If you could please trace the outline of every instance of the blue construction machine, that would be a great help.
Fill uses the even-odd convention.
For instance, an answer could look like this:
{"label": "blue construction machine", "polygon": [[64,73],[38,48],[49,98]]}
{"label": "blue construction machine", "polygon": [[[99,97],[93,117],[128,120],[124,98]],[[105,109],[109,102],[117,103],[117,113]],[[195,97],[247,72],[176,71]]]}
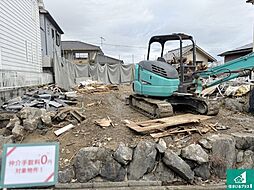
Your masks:
{"label": "blue construction machine", "polygon": [[[215,67],[204,70],[198,70],[196,60],[196,47],[192,36],[181,33],[177,34],[153,36],[149,41],[148,48],[147,60],[142,61],[135,65],[135,73],[133,85],[133,89],[134,93],[128,97],[129,105],[133,108],[152,118],[158,118],[172,116],[174,107],[179,106],[187,110],[192,110],[198,113],[208,115],[214,115],[218,114],[220,106],[219,102],[213,99],[205,98],[200,95],[201,91],[205,89],[232,79],[250,75],[254,67],[254,54],[252,53],[248,55]],[[165,42],[178,40],[180,43],[180,54],[179,59],[175,60],[175,64],[167,63],[163,57]],[[183,41],[190,40],[193,47],[193,58],[191,64],[185,62],[183,55]],[[151,44],[157,41],[161,46],[161,54],[156,61],[149,60]],[[202,81],[208,78],[215,78],[212,81],[204,85]]]}

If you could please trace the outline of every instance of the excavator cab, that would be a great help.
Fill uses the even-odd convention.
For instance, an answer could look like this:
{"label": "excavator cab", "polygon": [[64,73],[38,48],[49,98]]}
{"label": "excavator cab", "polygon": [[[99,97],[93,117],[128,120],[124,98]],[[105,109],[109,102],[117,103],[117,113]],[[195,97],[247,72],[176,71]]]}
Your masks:
{"label": "excavator cab", "polygon": [[[149,41],[148,47],[147,60],[138,63],[135,68],[135,74],[133,86],[134,91],[136,94],[155,97],[168,97],[177,92],[183,93],[187,93],[189,86],[192,85],[192,75],[189,71],[195,72],[196,66],[196,52],[194,40],[193,40],[192,36],[180,33],[179,34],[163,35],[157,36],[153,36]],[[177,40],[179,41],[180,51],[179,65],[179,69],[168,63],[167,64],[164,58],[163,59],[165,43],[168,41],[175,41]],[[183,41],[188,40],[192,41],[193,51],[193,60],[191,65],[184,64],[183,53]],[[160,57],[158,57],[156,61],[149,60],[150,56],[151,45],[157,41],[161,46],[161,52]]]}

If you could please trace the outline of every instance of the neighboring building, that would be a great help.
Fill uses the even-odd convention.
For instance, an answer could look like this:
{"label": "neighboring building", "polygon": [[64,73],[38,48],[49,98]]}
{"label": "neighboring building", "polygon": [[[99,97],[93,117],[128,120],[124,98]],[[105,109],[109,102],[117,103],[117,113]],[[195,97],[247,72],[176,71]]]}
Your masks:
{"label": "neighboring building", "polygon": [[45,70],[49,70],[47,69],[53,68],[53,59],[55,55],[61,58],[61,35],[64,34],[64,33],[60,27],[54,19],[50,14],[44,7],[45,6],[41,6],[40,9],[40,23],[41,41],[42,61],[42,65],[44,69]]}
{"label": "neighboring building", "polygon": [[108,56],[102,54],[98,54],[96,58],[96,61],[94,62],[101,64],[101,65],[108,64],[124,64],[123,60],[121,60]]}
{"label": "neighboring building", "polygon": [[250,43],[245,45],[232,50],[224,52],[218,55],[218,56],[222,56],[224,57],[224,61],[225,63],[229,61],[233,60],[246,55],[252,52],[253,50],[253,43]]}
{"label": "neighboring building", "polygon": [[254,4],[254,0],[248,0],[245,2]]}
{"label": "neighboring building", "polygon": [[39,85],[47,83],[52,82],[52,76],[46,73],[43,73],[42,67],[41,44],[40,26],[39,11],[39,2],[36,0],[20,0],[16,1],[8,0],[1,0],[0,3],[0,63],[0,89],[14,88],[35,85]]}
{"label": "neighboring building", "polygon": [[84,64],[91,63],[95,63],[96,59],[96,56],[99,54],[103,54],[103,53],[100,47],[90,44],[79,41],[62,41],[62,57],[63,57],[73,62],[74,63],[80,63]]}
{"label": "neighboring building", "polygon": [[[208,63],[215,62],[216,60],[215,58],[205,51],[198,46],[196,44],[196,62],[197,64],[208,65]],[[171,50],[167,52],[164,56],[165,60],[168,62],[170,62],[175,59],[178,60],[180,57],[180,50],[179,48],[177,49]],[[192,61],[193,57],[193,47],[192,45],[188,45],[182,48],[182,53],[183,57],[187,59],[187,62]]]}

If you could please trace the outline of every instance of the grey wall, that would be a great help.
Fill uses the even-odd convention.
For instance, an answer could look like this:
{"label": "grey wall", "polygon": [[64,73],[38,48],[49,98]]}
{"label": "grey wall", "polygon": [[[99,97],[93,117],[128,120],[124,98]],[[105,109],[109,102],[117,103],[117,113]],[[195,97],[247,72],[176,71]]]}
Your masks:
{"label": "grey wall", "polygon": [[[45,14],[40,14],[40,22],[41,40],[42,44],[41,49],[43,63],[43,67],[52,67],[52,66],[54,51],[56,51],[57,55],[60,56],[61,56],[61,36],[57,31],[56,29],[51,23],[48,19]],[[56,43],[56,31],[60,37],[60,44],[59,47]],[[52,31],[53,29],[54,36],[52,36]]]}

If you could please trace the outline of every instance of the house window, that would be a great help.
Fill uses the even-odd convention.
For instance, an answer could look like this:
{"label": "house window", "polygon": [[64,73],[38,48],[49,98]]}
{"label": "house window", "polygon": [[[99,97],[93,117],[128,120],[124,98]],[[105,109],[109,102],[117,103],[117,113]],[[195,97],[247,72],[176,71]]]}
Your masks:
{"label": "house window", "polygon": [[88,59],[88,53],[75,53],[75,59]]}
{"label": "house window", "polygon": [[51,29],[52,37],[53,39],[54,37],[54,29]]}
{"label": "house window", "polygon": [[56,30],[56,45],[59,46],[60,46],[60,36],[57,32]]}

